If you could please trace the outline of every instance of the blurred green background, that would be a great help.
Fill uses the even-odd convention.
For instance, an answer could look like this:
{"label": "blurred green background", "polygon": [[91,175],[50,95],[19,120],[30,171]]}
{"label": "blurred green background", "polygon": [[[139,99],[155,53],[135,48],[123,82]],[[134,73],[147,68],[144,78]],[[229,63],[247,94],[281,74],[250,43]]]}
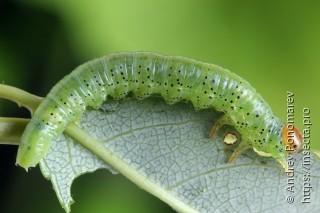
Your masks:
{"label": "blurred green background", "polygon": [[[295,120],[298,127],[303,128],[302,119],[302,109],[306,107],[310,108],[312,125],[311,146],[320,148],[319,140],[320,116],[318,92],[320,91],[320,26],[319,1],[279,1],[275,0],[265,1],[240,1],[222,0],[218,1],[164,0],[160,1],[136,0],[98,0],[84,1],[32,0],[27,2],[21,1],[0,1],[0,80],[6,84],[18,87],[43,97],[56,82],[78,65],[91,59],[117,51],[152,51],[170,55],[179,55],[216,64],[229,69],[248,80],[266,100],[271,106],[273,110],[282,120],[286,120],[286,100],[287,90],[295,93]],[[99,171],[79,178],[73,184],[72,193],[76,202],[72,207],[72,212],[174,212],[171,208],[156,198],[141,190],[121,175],[112,175],[106,171]],[[17,147],[0,145],[0,212],[64,212],[59,203],[49,181],[43,179],[38,169],[34,169],[27,173],[14,165]],[[28,112],[7,101],[0,100],[0,116],[29,117]]]}

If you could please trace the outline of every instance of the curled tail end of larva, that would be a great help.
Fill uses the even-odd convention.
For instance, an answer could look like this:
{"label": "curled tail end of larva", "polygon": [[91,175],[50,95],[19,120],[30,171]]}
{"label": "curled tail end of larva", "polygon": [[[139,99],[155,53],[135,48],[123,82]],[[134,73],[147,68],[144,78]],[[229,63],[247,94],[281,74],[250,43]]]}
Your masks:
{"label": "curled tail end of larva", "polygon": [[27,170],[31,167],[35,167],[46,154],[51,144],[52,138],[53,140],[53,135],[49,133],[51,132],[45,131],[40,131],[39,126],[34,122],[29,122],[21,138],[21,142],[18,149],[18,152],[16,160],[16,165],[18,165],[26,169]]}

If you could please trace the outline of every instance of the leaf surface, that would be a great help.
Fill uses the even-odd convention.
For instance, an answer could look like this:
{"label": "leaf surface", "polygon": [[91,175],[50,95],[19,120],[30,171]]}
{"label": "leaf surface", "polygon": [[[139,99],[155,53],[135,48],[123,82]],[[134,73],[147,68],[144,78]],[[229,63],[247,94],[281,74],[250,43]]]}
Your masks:
{"label": "leaf surface", "polygon": [[[142,101],[132,99],[105,105],[102,110],[87,110],[80,123],[81,128],[93,138],[99,139],[107,150],[119,159],[111,166],[82,146],[68,137],[63,135],[54,141],[47,156],[40,162],[41,170],[45,177],[51,180],[62,207],[68,212],[73,201],[70,191],[73,180],[82,174],[104,168],[116,174],[117,170],[111,169],[119,163],[127,168],[124,175],[134,173],[138,185],[166,202],[178,211],[189,212],[263,212],[311,212],[320,211],[319,187],[320,169],[320,163],[312,153],[306,160],[310,159],[310,170],[305,169],[310,175],[303,172],[301,166],[305,155],[301,154],[293,156],[294,167],[294,176],[290,179],[280,165],[273,159],[259,156],[250,149],[232,163],[228,164],[226,162],[236,145],[228,146],[223,144],[223,135],[232,127],[224,127],[220,129],[213,139],[207,138],[215,120],[221,115],[214,110],[206,110],[195,112],[191,105],[183,103],[168,105],[162,99],[152,98]],[[307,193],[310,197],[310,203],[300,203],[303,199],[303,186],[310,182],[311,187]],[[287,203],[288,196],[292,196],[295,201],[291,204]],[[310,181],[303,182],[306,177],[310,177]],[[151,183],[156,187],[152,187],[146,183]],[[293,192],[287,191],[292,188]]]}

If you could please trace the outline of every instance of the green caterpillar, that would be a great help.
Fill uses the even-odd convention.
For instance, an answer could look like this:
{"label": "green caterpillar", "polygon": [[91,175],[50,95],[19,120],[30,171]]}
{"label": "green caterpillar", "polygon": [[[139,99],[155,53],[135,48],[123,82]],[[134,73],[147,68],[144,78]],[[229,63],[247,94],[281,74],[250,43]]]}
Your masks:
{"label": "green caterpillar", "polygon": [[[172,56],[166,56],[149,52],[122,52],[109,55],[93,60],[81,65],[55,85],[36,111],[31,121],[27,126],[22,136],[16,163],[27,169],[36,166],[45,155],[53,139],[62,134],[69,122],[78,121],[86,109],[86,107],[99,108],[108,97],[119,99],[125,98],[129,93],[134,95],[137,99],[143,99],[155,94],[160,94],[168,104],[173,104],[182,100],[190,101],[194,106],[196,110],[212,108],[225,113],[214,125],[211,134],[211,138],[220,126],[227,124],[234,126],[241,135],[242,140],[228,161],[233,161],[243,151],[252,147],[259,155],[272,157],[279,161],[285,169],[287,169],[286,156],[289,152],[299,152],[302,147],[302,137],[300,131],[294,127],[290,129],[272,113],[271,109],[264,100],[247,81],[225,69],[212,64],[204,63],[182,57]],[[289,140],[288,133],[294,136]]]}

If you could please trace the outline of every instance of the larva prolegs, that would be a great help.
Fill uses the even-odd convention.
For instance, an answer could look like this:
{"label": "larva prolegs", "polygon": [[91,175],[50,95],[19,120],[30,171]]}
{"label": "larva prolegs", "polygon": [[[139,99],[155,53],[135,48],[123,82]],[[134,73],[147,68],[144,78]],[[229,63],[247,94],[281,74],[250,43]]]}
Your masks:
{"label": "larva prolegs", "polygon": [[105,113],[114,113],[121,104],[122,102],[122,100],[114,101],[116,100],[110,101],[107,100],[104,104],[103,103],[99,109],[100,110],[104,112]]}

